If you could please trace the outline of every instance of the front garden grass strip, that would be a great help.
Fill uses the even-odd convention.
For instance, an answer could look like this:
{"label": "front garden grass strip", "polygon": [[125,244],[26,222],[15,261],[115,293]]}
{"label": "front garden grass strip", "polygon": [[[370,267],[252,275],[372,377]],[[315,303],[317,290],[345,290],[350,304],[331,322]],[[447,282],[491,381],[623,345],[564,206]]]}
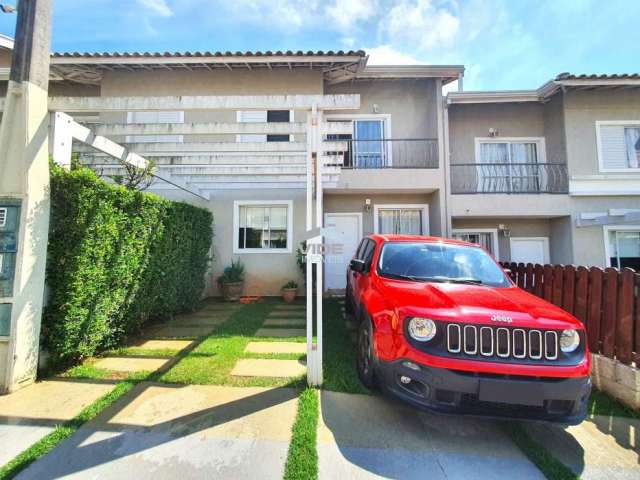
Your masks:
{"label": "front garden grass strip", "polygon": [[299,360],[263,359],[239,359],[231,372],[231,376],[242,377],[277,377],[296,378],[306,375],[306,364]]}
{"label": "front garden grass strip", "polygon": [[284,476],[284,480],[316,480],[318,476],[317,431],[319,410],[318,405],[318,395],[316,389],[308,388],[301,393],[298,402],[298,409],[292,431],[292,436],[288,452]]}
{"label": "front garden grass strip", "polygon": [[58,444],[73,434],[85,423],[94,418],[101,412],[108,407],[134,387],[138,380],[128,380],[118,384],[115,388],[84,409],[82,412],[72,419],[60,425],[52,432],[35,443],[16,457],[0,468],[0,480],[14,478],[17,474],[39,458],[53,450]]}
{"label": "front garden grass strip", "polygon": [[298,311],[291,311],[281,310],[279,311],[273,311],[269,314],[267,318],[299,318],[306,319],[306,314],[304,310]]}
{"label": "front garden grass strip", "polygon": [[329,390],[348,393],[371,393],[361,383],[358,378],[355,367],[356,361],[356,349],[351,340],[345,322],[340,313],[339,299],[332,298],[324,300],[323,309],[324,322],[323,331],[323,388]]}
{"label": "front garden grass strip", "polygon": [[635,411],[627,407],[605,393],[594,389],[591,394],[588,410],[590,416],[622,417],[640,419],[640,412]]}
{"label": "front garden grass strip", "polygon": [[303,328],[260,328],[256,333],[255,337],[275,337],[279,338],[300,337],[304,337],[306,334],[306,330]]}
{"label": "front garden grass strip", "polygon": [[581,478],[570,469],[554,457],[545,447],[530,436],[522,425],[516,422],[508,422],[503,425],[505,431],[513,441],[529,459],[545,476],[548,480],[576,480]]}

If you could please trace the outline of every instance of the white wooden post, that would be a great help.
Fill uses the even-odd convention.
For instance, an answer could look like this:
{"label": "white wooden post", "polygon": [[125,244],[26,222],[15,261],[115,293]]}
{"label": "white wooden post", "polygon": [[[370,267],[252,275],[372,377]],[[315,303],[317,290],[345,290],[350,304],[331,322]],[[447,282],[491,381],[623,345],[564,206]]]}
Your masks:
{"label": "white wooden post", "polygon": [[51,129],[49,150],[54,162],[66,169],[70,169],[71,163],[73,135],[72,130],[73,119],[69,116],[60,112],[52,112],[50,120]]}

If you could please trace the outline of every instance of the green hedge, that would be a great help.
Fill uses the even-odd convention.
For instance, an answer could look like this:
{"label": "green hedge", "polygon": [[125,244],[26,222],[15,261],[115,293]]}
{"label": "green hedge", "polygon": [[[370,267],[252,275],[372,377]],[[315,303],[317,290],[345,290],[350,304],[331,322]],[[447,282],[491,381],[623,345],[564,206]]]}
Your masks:
{"label": "green hedge", "polygon": [[107,184],[88,169],[67,171],[52,165],[51,176],[51,219],[47,263],[48,304],[43,320],[42,344],[50,353],[55,364],[66,364],[94,354],[98,351],[116,346],[128,335],[137,332],[146,320],[167,318],[178,312],[193,310],[198,305],[205,285],[205,276],[209,260],[208,256],[212,238],[212,215],[210,211],[183,203],[169,201],[154,195]]}

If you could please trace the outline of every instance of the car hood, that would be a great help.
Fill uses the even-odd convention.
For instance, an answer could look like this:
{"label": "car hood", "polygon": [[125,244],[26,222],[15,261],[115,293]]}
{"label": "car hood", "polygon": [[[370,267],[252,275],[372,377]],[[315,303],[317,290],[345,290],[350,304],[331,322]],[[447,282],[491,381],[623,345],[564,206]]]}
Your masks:
{"label": "car hood", "polygon": [[392,299],[393,305],[401,318],[408,315],[423,315],[442,320],[507,326],[545,328],[555,328],[580,327],[581,323],[574,317],[558,307],[523,290],[516,287],[500,288],[462,284],[417,282],[385,280],[382,287],[385,298]]}

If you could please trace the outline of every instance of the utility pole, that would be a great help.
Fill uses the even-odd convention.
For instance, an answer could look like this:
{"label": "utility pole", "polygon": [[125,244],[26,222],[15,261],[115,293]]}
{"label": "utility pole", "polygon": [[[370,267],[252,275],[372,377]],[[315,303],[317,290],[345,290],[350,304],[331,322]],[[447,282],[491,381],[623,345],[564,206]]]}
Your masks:
{"label": "utility pole", "polygon": [[0,132],[0,393],[8,393],[31,383],[36,379],[39,351],[39,340],[43,301],[50,204],[49,193],[48,140],[49,121],[47,108],[50,54],[52,0],[19,0],[17,21],[10,76]]}

